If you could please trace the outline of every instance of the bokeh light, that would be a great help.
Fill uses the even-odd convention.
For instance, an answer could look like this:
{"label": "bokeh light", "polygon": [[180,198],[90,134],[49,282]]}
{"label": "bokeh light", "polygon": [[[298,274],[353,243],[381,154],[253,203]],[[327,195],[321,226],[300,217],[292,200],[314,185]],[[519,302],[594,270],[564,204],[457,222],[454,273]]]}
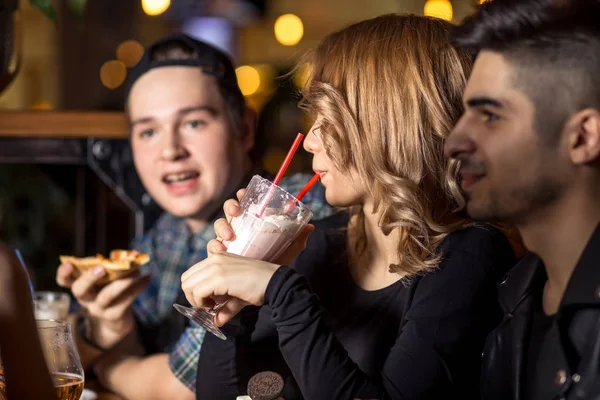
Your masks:
{"label": "bokeh light", "polygon": [[117,47],[116,54],[117,60],[125,64],[126,67],[130,68],[136,65],[142,57],[144,50],[143,46],[138,42],[134,40],[128,40],[123,42]]}
{"label": "bokeh light", "polygon": [[155,16],[159,15],[163,13],[169,8],[171,1],[169,0],[142,0],[142,6],[143,10],[146,14],[151,16]]}
{"label": "bokeh light", "polygon": [[293,46],[300,42],[304,33],[303,21],[297,16],[293,14],[285,14],[277,18],[274,27],[274,33],[277,40],[280,43],[287,46]]}
{"label": "bokeh light", "polygon": [[424,7],[424,15],[437,18],[443,19],[448,21],[452,21],[453,15],[453,10],[451,2],[448,0],[428,0]]}
{"label": "bokeh light", "polygon": [[249,96],[257,92],[261,84],[260,75],[257,69],[253,67],[248,65],[244,65],[236,68],[236,73],[239,87],[241,91],[244,96]]}
{"label": "bokeh light", "polygon": [[106,87],[110,89],[115,89],[122,85],[126,78],[127,74],[127,69],[124,63],[120,61],[116,60],[110,60],[103,64],[100,70],[100,77],[102,84]]}

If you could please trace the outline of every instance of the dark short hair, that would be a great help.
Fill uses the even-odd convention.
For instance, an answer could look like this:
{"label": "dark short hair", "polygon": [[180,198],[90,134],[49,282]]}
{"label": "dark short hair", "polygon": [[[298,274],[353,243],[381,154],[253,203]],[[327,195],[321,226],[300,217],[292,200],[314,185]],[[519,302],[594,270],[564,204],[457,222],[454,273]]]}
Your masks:
{"label": "dark short hair", "polygon": [[527,94],[535,106],[535,128],[550,141],[556,140],[566,120],[572,113],[585,108],[600,108],[600,0],[492,0],[481,5],[475,13],[464,20],[454,33],[454,44],[458,47],[469,49],[475,54],[485,49],[501,54],[516,70],[515,84]]}

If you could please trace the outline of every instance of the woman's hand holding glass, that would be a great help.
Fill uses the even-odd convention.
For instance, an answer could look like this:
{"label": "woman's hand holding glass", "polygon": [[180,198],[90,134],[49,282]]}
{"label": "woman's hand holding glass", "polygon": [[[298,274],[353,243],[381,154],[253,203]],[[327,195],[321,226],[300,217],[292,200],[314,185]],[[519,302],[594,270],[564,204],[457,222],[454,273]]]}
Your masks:
{"label": "woman's hand holding glass", "polygon": [[[225,202],[223,207],[225,218],[218,219],[214,224],[214,228],[217,238],[210,241],[207,246],[209,256],[219,253],[227,251],[228,244],[235,239],[235,234],[229,222],[235,217],[241,215],[242,211],[239,205],[239,201],[245,193],[245,189],[240,189],[236,194],[238,200],[230,199]],[[314,225],[307,224],[296,238],[280,256],[273,262],[280,265],[290,265],[306,247],[307,239],[314,230]]]}
{"label": "woman's hand holding glass", "polygon": [[[313,225],[307,224],[296,238],[278,258],[272,263],[226,253],[228,244],[236,238],[229,221],[242,213],[238,201],[231,199],[224,204],[225,217],[216,221],[214,227],[217,238],[209,242],[208,247],[209,257],[191,268],[182,275],[182,287],[190,304],[195,307],[211,307],[220,296],[226,296],[230,299],[216,313],[215,322],[218,326],[222,326],[249,304],[259,306],[263,304],[267,287],[275,271],[282,265],[289,265],[301,252],[306,246],[308,237],[314,229]],[[244,195],[244,189],[237,192],[238,200]]]}

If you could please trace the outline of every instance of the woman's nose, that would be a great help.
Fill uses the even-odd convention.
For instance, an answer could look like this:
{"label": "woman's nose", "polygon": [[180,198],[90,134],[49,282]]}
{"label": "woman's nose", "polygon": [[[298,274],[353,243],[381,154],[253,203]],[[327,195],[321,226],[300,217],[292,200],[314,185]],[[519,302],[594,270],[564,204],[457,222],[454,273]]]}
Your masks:
{"label": "woman's nose", "polygon": [[316,122],[311,128],[308,133],[303,143],[304,149],[308,152],[314,154],[321,150],[322,146],[321,142],[315,133],[315,129],[317,129]]}

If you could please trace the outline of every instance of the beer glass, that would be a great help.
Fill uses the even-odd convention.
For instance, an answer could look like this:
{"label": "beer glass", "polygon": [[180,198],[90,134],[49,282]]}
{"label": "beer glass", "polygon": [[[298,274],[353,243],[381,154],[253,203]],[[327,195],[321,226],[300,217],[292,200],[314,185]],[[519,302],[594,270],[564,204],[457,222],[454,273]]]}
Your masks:
{"label": "beer glass", "polygon": [[38,333],[49,372],[56,391],[57,398],[60,400],[79,400],[81,396],[84,386],[84,373],[78,352],[75,345],[71,329],[71,325],[67,322],[56,320],[37,320]]}

